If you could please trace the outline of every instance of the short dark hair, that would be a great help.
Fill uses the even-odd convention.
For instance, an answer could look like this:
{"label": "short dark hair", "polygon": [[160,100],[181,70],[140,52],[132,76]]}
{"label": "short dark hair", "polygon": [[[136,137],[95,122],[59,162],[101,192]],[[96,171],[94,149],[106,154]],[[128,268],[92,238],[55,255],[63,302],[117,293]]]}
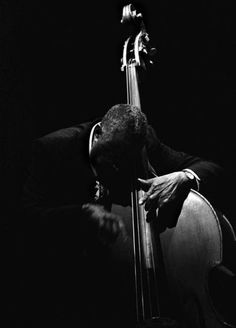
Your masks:
{"label": "short dark hair", "polygon": [[145,144],[146,140],[147,126],[147,119],[145,114],[136,106],[125,104],[118,104],[111,107],[104,116],[101,122],[101,134],[99,139],[96,144],[94,154],[93,152],[93,157],[97,155],[101,156],[106,162],[119,163],[125,158],[127,160],[135,159],[136,156],[141,150]]}
{"label": "short dark hair", "polygon": [[104,116],[101,122],[102,134],[102,139],[109,141],[115,140],[122,141],[130,145],[137,146],[141,145],[145,142],[147,127],[147,119],[145,114],[136,106],[131,105],[127,104],[118,104],[111,107]]}

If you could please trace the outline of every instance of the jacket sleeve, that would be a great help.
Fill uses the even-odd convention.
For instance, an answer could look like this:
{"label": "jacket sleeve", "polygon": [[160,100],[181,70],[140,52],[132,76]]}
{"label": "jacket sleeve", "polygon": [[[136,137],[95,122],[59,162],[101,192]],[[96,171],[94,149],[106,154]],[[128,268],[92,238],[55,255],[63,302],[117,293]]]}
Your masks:
{"label": "jacket sleeve", "polygon": [[154,129],[150,126],[149,126],[147,138],[147,147],[150,161],[154,167],[158,175],[162,175],[176,171],[180,171],[185,169],[189,169],[193,171],[199,177],[200,181],[200,187],[199,191],[208,198],[213,201],[217,198],[216,196],[217,192],[219,193],[220,189],[223,188],[224,178],[225,173],[222,167],[213,161],[189,154],[182,151],[177,151],[173,149],[169,146],[160,141],[157,137]]}
{"label": "jacket sleeve", "polygon": [[[26,231],[34,233],[39,239],[39,233],[43,236],[47,236],[51,239],[51,243],[57,244],[62,243],[74,243],[75,241],[82,246],[84,242],[85,231],[87,228],[87,221],[82,212],[82,203],[60,203],[55,199],[53,199],[53,191],[55,188],[54,182],[51,177],[52,177],[55,163],[53,157],[38,139],[33,143],[32,150],[31,162],[27,170],[28,172],[26,180],[23,188],[21,205],[21,209],[24,219]],[[58,181],[56,185],[59,189],[60,183],[60,177],[58,177]],[[63,193],[63,186],[61,191]]]}

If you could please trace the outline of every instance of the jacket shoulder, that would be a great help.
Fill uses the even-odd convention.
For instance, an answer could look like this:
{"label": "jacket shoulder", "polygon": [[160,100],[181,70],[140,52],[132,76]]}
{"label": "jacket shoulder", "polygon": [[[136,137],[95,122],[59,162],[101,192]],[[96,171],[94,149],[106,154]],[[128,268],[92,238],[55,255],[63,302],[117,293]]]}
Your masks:
{"label": "jacket shoulder", "polygon": [[41,137],[34,140],[32,144],[33,153],[43,154],[47,156],[56,158],[57,157],[70,157],[75,155],[81,150],[86,153],[86,149],[88,146],[89,135],[93,125],[96,124],[93,122],[80,123],[80,124],[69,127],[63,128],[49,133]]}

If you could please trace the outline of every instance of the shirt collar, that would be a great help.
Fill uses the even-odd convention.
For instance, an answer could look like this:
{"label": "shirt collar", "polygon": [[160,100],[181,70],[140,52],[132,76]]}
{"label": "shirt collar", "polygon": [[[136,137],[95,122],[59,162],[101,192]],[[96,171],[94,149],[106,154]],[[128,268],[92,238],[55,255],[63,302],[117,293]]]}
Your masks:
{"label": "shirt collar", "polygon": [[[89,138],[89,159],[90,157],[91,152],[94,139],[95,135],[95,131],[97,127],[101,125],[101,122],[96,123],[93,127],[92,127]],[[97,173],[93,165],[92,164],[90,160],[90,164],[93,172],[96,177],[97,177]]]}

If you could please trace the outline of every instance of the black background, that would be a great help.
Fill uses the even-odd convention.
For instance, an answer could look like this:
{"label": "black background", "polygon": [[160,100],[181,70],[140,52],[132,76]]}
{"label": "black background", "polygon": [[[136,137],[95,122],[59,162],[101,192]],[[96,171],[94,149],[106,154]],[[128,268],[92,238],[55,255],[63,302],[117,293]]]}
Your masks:
{"label": "black background", "polygon": [[[120,69],[120,60],[126,33],[120,22],[123,5],[130,3],[123,1],[68,1],[64,2],[42,1],[22,2],[1,0],[0,5],[0,121],[1,201],[1,231],[2,253],[9,258],[19,251],[21,243],[9,233],[11,213],[18,204],[24,166],[28,158],[30,144],[33,139],[59,128],[65,127],[103,115],[109,107],[117,103],[126,102],[125,75]],[[229,202],[227,215],[234,216],[235,153],[235,60],[236,56],[235,13],[232,2],[227,0],[183,1],[133,1],[137,9],[143,13],[145,23],[152,45],[158,49],[154,65],[148,68],[140,86],[142,109],[156,128],[161,139],[174,148],[211,159],[222,165],[229,174],[230,179],[228,187],[222,194]]]}
{"label": "black background", "polygon": [[[67,3],[39,1],[28,3],[1,1],[1,10],[0,31],[1,35],[0,98],[1,110],[0,151],[5,180],[4,199],[10,206],[17,201],[21,166],[27,156],[31,140],[53,130],[103,115],[108,108],[116,103],[126,102],[125,73],[120,70],[123,45],[126,37],[125,29],[120,22],[123,5],[130,2],[120,1],[78,2],[68,1]],[[175,148],[203,156],[216,161],[230,171],[234,170],[234,155],[235,61],[235,35],[234,31],[235,19],[232,1],[215,1],[169,1],[137,1],[133,3],[138,11],[142,11],[152,45],[158,50],[155,62],[145,73],[140,87],[142,108],[147,114],[149,119],[156,128],[161,139]],[[233,187],[225,195],[235,192]]]}

